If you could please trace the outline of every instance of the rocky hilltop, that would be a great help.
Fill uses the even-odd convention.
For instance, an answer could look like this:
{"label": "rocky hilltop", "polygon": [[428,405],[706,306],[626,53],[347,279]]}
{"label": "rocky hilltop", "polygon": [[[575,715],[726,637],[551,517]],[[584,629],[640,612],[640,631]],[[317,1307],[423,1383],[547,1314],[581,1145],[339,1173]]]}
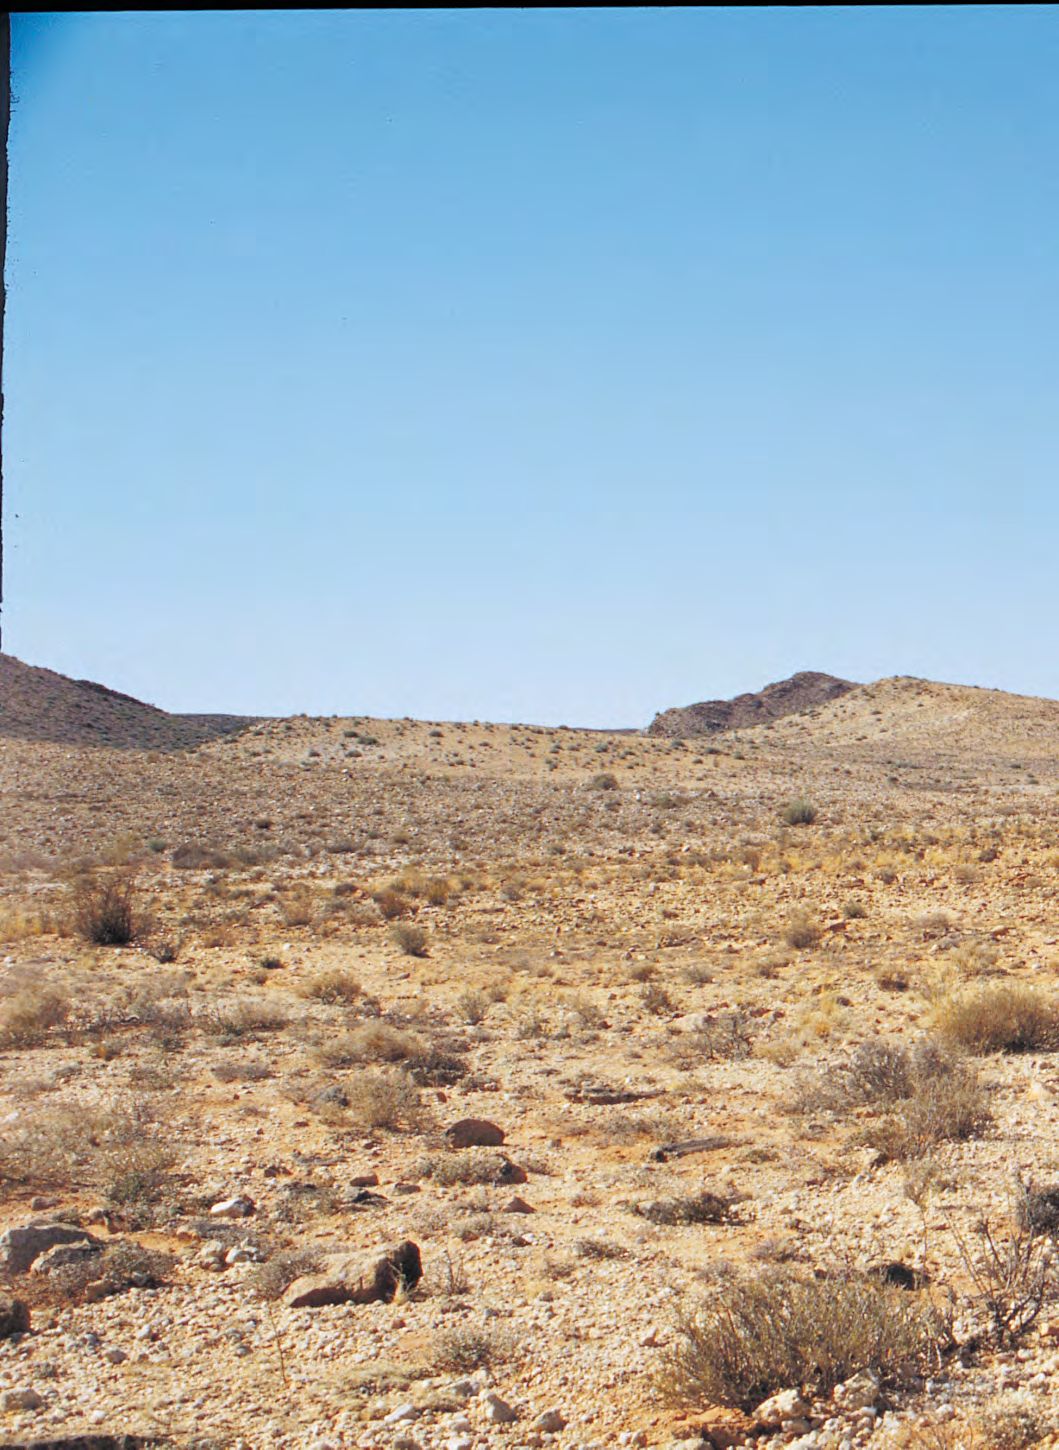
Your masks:
{"label": "rocky hilltop", "polygon": [[28,665],[9,655],[0,654],[0,737],[68,745],[96,745],[119,749],[188,750],[254,723],[250,718],[218,714],[172,714],[93,681],[71,679],[51,670]]}
{"label": "rocky hilltop", "polygon": [[767,685],[759,692],[741,694],[730,700],[714,700],[669,709],[657,714],[648,728],[648,734],[673,738],[708,735],[727,730],[751,727],[828,703],[856,688],[854,683],[821,672],[801,671],[785,680]]}

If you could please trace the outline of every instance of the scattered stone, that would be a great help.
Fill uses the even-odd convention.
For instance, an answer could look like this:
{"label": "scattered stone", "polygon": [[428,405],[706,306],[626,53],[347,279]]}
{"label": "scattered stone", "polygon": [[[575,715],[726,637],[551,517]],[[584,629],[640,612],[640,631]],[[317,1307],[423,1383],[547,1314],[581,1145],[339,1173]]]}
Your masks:
{"label": "scattered stone", "polygon": [[533,1425],[534,1429],[553,1434],[558,1433],[566,1427],[567,1421],[562,1412],[556,1408],[544,1412],[538,1416]]}
{"label": "scattered stone", "polygon": [[873,1407],[878,1401],[880,1393],[880,1382],[878,1376],[870,1371],[865,1370],[836,1386],[832,1396],[835,1405],[846,1412],[850,1412]]}
{"label": "scattered stone", "polygon": [[384,1417],[383,1424],[395,1424],[413,1421],[418,1418],[420,1411],[414,1403],[409,1402],[399,1406]]}
{"label": "scattered stone", "polygon": [[74,1225],[41,1221],[31,1221],[26,1224],[6,1230],[0,1237],[0,1269],[12,1274],[26,1273],[39,1256],[57,1245],[84,1242],[100,1243],[88,1231]]}
{"label": "scattered stone", "polygon": [[30,1310],[21,1299],[5,1297],[0,1299],[0,1339],[29,1332],[31,1325]]}
{"label": "scattered stone", "polygon": [[354,1176],[350,1181],[350,1187],[357,1189],[367,1189],[378,1187],[380,1181],[377,1172],[375,1172]]}
{"label": "scattered stone", "polygon": [[810,1413],[810,1408],[796,1389],[788,1389],[779,1392],[760,1404],[754,1414],[754,1421],[761,1428],[779,1430],[785,1421],[807,1417]]}
{"label": "scattered stone", "polygon": [[290,1285],[283,1297],[283,1302],[289,1307],[316,1307],[349,1303],[392,1302],[401,1283],[413,1288],[423,1276],[419,1247],[412,1241],[405,1241],[380,1253],[333,1257],[324,1272],[301,1277]]}
{"label": "scattered stone", "polygon": [[227,1247],[223,1242],[216,1240],[208,1240],[202,1247],[196,1256],[196,1262],[207,1269],[220,1270],[226,1266],[227,1252]]}
{"label": "scattered stone", "polygon": [[523,1199],[517,1196],[513,1196],[502,1208],[502,1212],[514,1214],[532,1214],[537,1211]]}
{"label": "scattered stone", "polygon": [[478,1395],[482,1387],[477,1381],[469,1379],[463,1379],[453,1382],[449,1387],[450,1391],[455,1395],[461,1398],[471,1398]]}
{"label": "scattered stone", "polygon": [[494,1424],[507,1424],[514,1423],[518,1417],[518,1412],[509,1405],[494,1392],[491,1391],[482,1396],[482,1401],[485,1405],[487,1419]]}
{"label": "scattered stone", "polygon": [[485,1119],[468,1118],[459,1121],[449,1126],[445,1131],[446,1139],[451,1147],[459,1149],[471,1147],[499,1147],[505,1142],[505,1133],[499,1126]]}
{"label": "scattered stone", "polygon": [[214,1204],[210,1209],[210,1214],[215,1217],[244,1218],[252,1216],[257,1208],[254,1202],[248,1195],[241,1194]]}
{"label": "scattered stone", "polygon": [[0,1411],[8,1413],[21,1410],[35,1410],[41,1408],[44,1403],[42,1396],[33,1388],[15,1388],[0,1393]]}
{"label": "scattered stone", "polygon": [[420,1184],[402,1182],[395,1182],[392,1187],[392,1192],[398,1196],[408,1196],[422,1192]]}
{"label": "scattered stone", "polygon": [[104,1352],[104,1358],[112,1364],[117,1365],[125,1362],[128,1358],[127,1353],[119,1347],[114,1347]]}

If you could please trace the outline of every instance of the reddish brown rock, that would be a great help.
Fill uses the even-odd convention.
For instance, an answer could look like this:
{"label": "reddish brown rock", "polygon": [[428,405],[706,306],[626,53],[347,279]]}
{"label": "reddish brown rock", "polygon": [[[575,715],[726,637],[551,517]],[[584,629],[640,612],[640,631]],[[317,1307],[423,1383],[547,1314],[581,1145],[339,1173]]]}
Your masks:
{"label": "reddish brown rock", "polygon": [[505,1142],[505,1133],[499,1126],[485,1119],[467,1118],[459,1121],[449,1126],[444,1133],[451,1148],[481,1147],[499,1147]]}

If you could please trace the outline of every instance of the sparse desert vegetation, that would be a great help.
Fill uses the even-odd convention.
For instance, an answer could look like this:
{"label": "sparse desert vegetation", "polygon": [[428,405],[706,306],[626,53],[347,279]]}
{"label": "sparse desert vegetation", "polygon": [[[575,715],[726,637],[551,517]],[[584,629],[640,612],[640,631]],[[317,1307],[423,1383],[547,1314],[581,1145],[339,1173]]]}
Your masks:
{"label": "sparse desert vegetation", "polygon": [[644,733],[349,718],[189,723],[93,694],[95,745],[78,738],[61,682],[4,666],[13,701],[0,751],[6,807],[0,830],[0,1229],[46,1221],[52,1242],[27,1264],[7,1238],[3,1292],[26,1307],[0,1319],[0,1412],[18,1443],[106,1429],[247,1450],[331,1445],[376,1450],[662,1444],[861,1446],[1059,1445],[1056,1120],[1059,1115],[1059,705],[901,678],[847,689],[762,723],[683,740],[681,711]]}

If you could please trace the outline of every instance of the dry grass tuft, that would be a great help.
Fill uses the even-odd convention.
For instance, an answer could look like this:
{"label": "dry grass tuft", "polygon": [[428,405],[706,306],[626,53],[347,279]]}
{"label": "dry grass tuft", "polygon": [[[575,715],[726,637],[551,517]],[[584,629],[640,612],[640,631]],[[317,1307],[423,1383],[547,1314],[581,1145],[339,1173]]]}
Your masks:
{"label": "dry grass tuft", "polygon": [[362,984],[349,972],[340,968],[333,968],[316,973],[300,986],[299,995],[331,1005],[356,1001],[363,993]]}
{"label": "dry grass tuft", "polygon": [[935,1008],[935,1020],[939,1031],[966,1050],[978,1054],[997,1052],[1053,1051],[1059,1048],[1059,1004],[1034,988],[1020,984],[1004,983],[967,992],[955,991],[943,998]]}

